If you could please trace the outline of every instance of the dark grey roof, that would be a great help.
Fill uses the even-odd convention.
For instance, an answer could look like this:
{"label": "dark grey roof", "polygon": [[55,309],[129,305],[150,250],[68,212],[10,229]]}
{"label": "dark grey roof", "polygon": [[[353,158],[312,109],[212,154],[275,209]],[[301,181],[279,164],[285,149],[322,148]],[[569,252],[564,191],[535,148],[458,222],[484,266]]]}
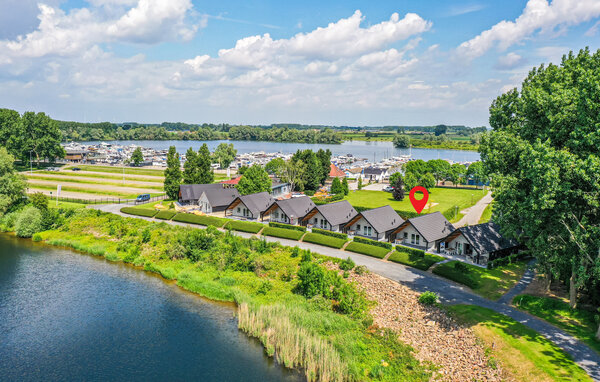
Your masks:
{"label": "dark grey roof", "polygon": [[308,196],[303,196],[299,197],[276,201],[275,200],[275,204],[290,218],[302,218],[308,214],[312,209],[316,207],[314,203]]}
{"label": "dark grey roof", "polygon": [[471,244],[473,246],[474,250],[481,254],[512,248],[519,245],[516,240],[508,239],[503,237],[500,232],[500,227],[494,223],[491,222],[458,228],[456,231],[460,232]]}
{"label": "dark grey roof", "polygon": [[290,184],[283,182],[273,182],[271,188],[274,189],[283,187]]}
{"label": "dark grey roof", "polygon": [[213,184],[204,184],[180,185],[181,200],[185,202],[196,201],[205,193],[209,202],[213,208],[219,206],[228,206],[235,198],[239,196],[239,192],[235,188],[231,188],[219,183],[215,183]]}
{"label": "dark grey roof", "polygon": [[245,205],[247,209],[251,211],[254,216],[259,215],[265,211],[273,204],[274,200],[269,193],[265,192],[256,193],[240,196],[235,199],[238,199]]}
{"label": "dark grey roof", "polygon": [[406,220],[416,229],[427,242],[433,242],[446,237],[456,229],[440,212],[436,212],[428,214],[422,215]]}
{"label": "dark grey roof", "polygon": [[200,197],[204,191],[211,189],[217,189],[222,190],[224,185],[217,183],[211,184],[182,184],[179,189],[182,201],[197,201]]}
{"label": "dark grey roof", "polygon": [[381,207],[369,210],[366,210],[360,213],[364,219],[368,221],[371,226],[378,232],[381,233],[386,232],[392,229],[399,227],[404,221],[395,211],[391,206],[387,205]]}
{"label": "dark grey roof", "polygon": [[368,167],[364,169],[364,174],[367,175],[379,175],[383,174],[386,170],[381,168]]}
{"label": "dark grey roof", "polygon": [[344,200],[338,202],[316,206],[317,209],[326,220],[333,226],[346,223],[355,216],[357,215],[357,211],[352,207],[348,201]]}

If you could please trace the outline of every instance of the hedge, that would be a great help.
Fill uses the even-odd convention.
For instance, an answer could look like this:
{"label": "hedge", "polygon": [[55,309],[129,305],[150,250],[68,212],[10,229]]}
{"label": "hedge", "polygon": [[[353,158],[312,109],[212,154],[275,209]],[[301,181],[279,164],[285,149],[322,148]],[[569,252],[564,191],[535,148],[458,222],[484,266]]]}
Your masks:
{"label": "hedge", "polygon": [[376,241],[371,239],[365,238],[359,236],[355,236],[353,240],[355,242],[376,246],[384,248],[388,250],[388,252],[392,250],[392,244],[388,242]]}
{"label": "hedge", "polygon": [[424,253],[418,254],[417,251],[412,252],[412,253],[401,250],[396,250],[387,260],[394,262],[399,263],[413,267],[418,269],[425,270],[429,269],[432,265],[445,259],[445,258],[440,256],[429,254]]}
{"label": "hedge", "polygon": [[159,211],[155,216],[155,218],[165,220],[170,220],[177,214],[175,211],[163,210],[164,211]]}
{"label": "hedge", "polygon": [[325,199],[317,198],[312,198],[313,202],[317,205],[322,205],[334,202],[343,200],[346,196],[343,194],[337,194],[324,198]]}
{"label": "hedge", "polygon": [[297,230],[289,229],[274,227],[269,226],[263,230],[262,235],[270,236],[287,239],[294,240],[299,240],[305,233]]}
{"label": "hedge", "polygon": [[180,222],[196,224],[207,226],[211,225],[217,227],[222,227],[229,220],[221,218],[212,216],[203,215],[199,215],[184,213],[179,213],[173,217],[172,220]]}
{"label": "hedge", "polygon": [[487,263],[487,269],[491,269],[495,268],[499,266],[507,265],[520,260],[528,255],[526,251],[521,251],[523,252],[514,253],[508,256],[503,257],[492,260]]}
{"label": "hedge", "polygon": [[465,285],[475,290],[479,285],[479,281],[473,277],[470,272],[470,267],[475,267],[461,262],[467,270],[456,268],[455,264],[459,261],[452,261],[447,263],[441,264],[433,269],[433,273]]}
{"label": "hedge", "polygon": [[313,227],[312,232],[318,234],[332,237],[347,240],[348,236],[344,233],[334,232],[327,230],[315,228],[314,229]]}
{"label": "hedge", "polygon": [[396,245],[396,250],[402,252],[407,252],[405,253],[416,255],[422,257],[425,255],[425,251],[420,249],[414,248],[409,247],[401,245]]}
{"label": "hedge", "polygon": [[[419,216],[415,211],[397,210],[394,211],[405,220]],[[353,205],[354,209],[358,212],[361,212],[367,210],[373,209],[373,207],[368,207]]]}
{"label": "hedge", "polygon": [[257,233],[266,226],[260,223],[236,220],[230,220],[225,226],[225,228],[229,228],[233,230],[238,231],[252,233]]}
{"label": "hedge", "polygon": [[297,230],[302,232],[306,232],[306,227],[302,226],[293,225],[281,223],[273,222],[269,222],[269,226],[279,228],[293,230]]}
{"label": "hedge", "polygon": [[123,207],[119,210],[123,213],[129,214],[132,215],[148,217],[152,217],[158,212],[156,211],[157,210],[134,207]]}
{"label": "hedge", "polygon": [[343,247],[347,240],[345,239],[329,236],[324,235],[316,233],[308,233],[304,236],[303,241],[325,246],[339,249]]}
{"label": "hedge", "polygon": [[368,244],[357,242],[351,242],[346,246],[345,250],[366,255],[378,258],[384,258],[387,253],[389,253],[388,249]]}

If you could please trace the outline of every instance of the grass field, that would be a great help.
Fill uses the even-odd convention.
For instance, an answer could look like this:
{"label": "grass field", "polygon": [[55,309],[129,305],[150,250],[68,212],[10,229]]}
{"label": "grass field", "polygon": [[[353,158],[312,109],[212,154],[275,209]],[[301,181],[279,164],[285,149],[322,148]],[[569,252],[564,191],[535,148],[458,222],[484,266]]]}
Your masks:
{"label": "grass field", "polygon": [[[434,188],[429,194],[429,198],[428,203],[437,204],[430,207],[426,206],[422,213],[427,213],[439,211],[442,212],[454,206],[458,206],[459,211],[473,205],[483,197],[489,191],[485,190],[474,190],[443,188]],[[414,211],[407,194],[403,201],[397,201],[393,199],[392,193],[380,191],[357,190],[350,192],[346,199],[351,205],[368,208],[376,208],[386,205],[390,205],[394,210]]]}
{"label": "grass field", "polygon": [[600,342],[595,336],[598,326],[595,320],[596,313],[580,309],[571,309],[566,302],[554,298],[526,295],[518,295],[513,300],[513,304],[519,308],[552,324],[562,329],[584,342],[600,354]]}
{"label": "grass field", "polygon": [[470,287],[475,293],[492,300],[497,300],[520,280],[524,273],[527,267],[527,262],[522,261],[491,269],[487,269],[464,263],[465,269],[456,269],[454,265],[460,262],[451,260],[450,262],[438,265],[433,269],[433,273]]}
{"label": "grass field", "polygon": [[[161,183],[165,182],[163,176],[136,175],[130,174],[125,174],[125,178],[122,174],[91,172],[74,171],[68,170],[66,171],[34,171],[32,176],[47,178],[63,177],[70,178],[79,178],[83,179],[88,178],[97,179],[100,177],[104,179],[108,179],[118,181],[122,181],[124,177],[126,181],[135,181]],[[29,172],[23,175],[30,176]]]}
{"label": "grass field", "polygon": [[74,167],[80,168],[81,170],[86,171],[106,173],[112,173],[123,174],[121,173],[137,175],[164,176],[164,170],[158,169],[137,168],[133,167],[128,167],[106,166],[84,165],[71,165],[64,168],[66,170],[70,170]]}
{"label": "grass field", "polygon": [[469,305],[454,305],[446,308],[460,321],[470,326],[476,334],[484,343],[493,360],[496,359],[501,362],[503,368],[513,376],[514,380],[543,382],[548,381],[591,381],[590,377],[563,351],[540,334],[520,323],[506,316],[485,308]]}

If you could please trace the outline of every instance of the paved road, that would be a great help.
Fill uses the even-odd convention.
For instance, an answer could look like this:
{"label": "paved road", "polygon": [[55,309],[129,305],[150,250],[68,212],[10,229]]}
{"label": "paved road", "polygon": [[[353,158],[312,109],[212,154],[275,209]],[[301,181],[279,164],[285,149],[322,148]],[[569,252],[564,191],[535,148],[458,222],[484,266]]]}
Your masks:
{"label": "paved road", "polygon": [[457,227],[461,227],[467,225],[474,225],[478,224],[482,214],[486,207],[491,203],[493,199],[490,191],[473,206],[461,211],[461,213],[466,214],[453,226]]}
{"label": "paved road", "polygon": [[[548,323],[499,301],[495,302],[475,294],[466,288],[431,273],[413,268],[363,255],[308,243],[269,237],[265,237],[268,242],[278,242],[286,246],[295,246],[328,256],[345,259],[349,257],[358,265],[364,265],[371,271],[389,279],[399,282],[419,292],[432,291],[439,295],[441,301],[447,304],[470,304],[484,307],[506,315],[536,331],[556,344],[573,357],[574,361],[578,364],[596,381],[600,381],[600,355],[584,344],[568,334]],[[124,216],[133,217],[120,212],[121,205],[92,205],[88,207],[118,214]],[[524,283],[520,283],[508,293],[520,294],[519,288],[523,287]],[[167,221],[167,223],[184,226],[198,227],[198,226],[179,222]],[[234,232],[243,237],[249,237],[254,236],[248,233]],[[135,216],[139,218],[152,221],[155,219]]]}

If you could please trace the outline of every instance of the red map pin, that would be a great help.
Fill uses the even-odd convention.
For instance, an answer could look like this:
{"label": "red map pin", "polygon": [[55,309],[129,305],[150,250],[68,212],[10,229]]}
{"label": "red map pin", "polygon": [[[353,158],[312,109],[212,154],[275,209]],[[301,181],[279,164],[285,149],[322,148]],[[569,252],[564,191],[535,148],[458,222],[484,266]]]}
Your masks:
{"label": "red map pin", "polygon": [[[422,210],[423,210],[427,203],[429,195],[427,189],[421,186],[417,186],[413,188],[412,188],[409,194],[409,198],[411,202],[411,203],[418,214],[420,214]],[[422,192],[423,196],[423,198],[419,200],[418,201],[415,197],[415,193],[418,192]]]}

